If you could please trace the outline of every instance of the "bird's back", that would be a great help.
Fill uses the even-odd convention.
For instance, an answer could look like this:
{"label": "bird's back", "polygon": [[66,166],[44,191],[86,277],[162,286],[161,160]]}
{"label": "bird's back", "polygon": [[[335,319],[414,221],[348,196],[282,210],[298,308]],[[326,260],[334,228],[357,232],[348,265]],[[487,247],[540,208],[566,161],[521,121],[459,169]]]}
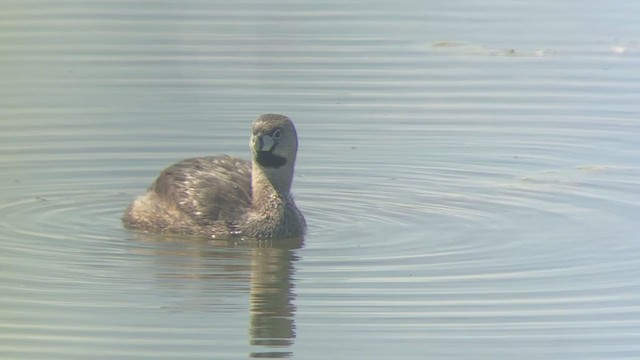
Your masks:
{"label": "bird's back", "polygon": [[236,223],[246,212],[251,205],[251,162],[226,155],[218,156],[191,158],[180,161],[163,170],[144,196],[137,199],[126,211],[123,219],[127,227],[152,232],[169,232],[199,234],[214,233],[224,233],[232,231]]}
{"label": "bird's back", "polygon": [[175,204],[181,211],[188,215],[199,225],[209,225],[216,221],[223,220],[231,220],[239,218],[251,206],[251,167],[250,162],[234,157],[224,155],[220,156],[200,157],[183,160],[163,170],[149,190],[153,192],[161,199],[171,204]]}

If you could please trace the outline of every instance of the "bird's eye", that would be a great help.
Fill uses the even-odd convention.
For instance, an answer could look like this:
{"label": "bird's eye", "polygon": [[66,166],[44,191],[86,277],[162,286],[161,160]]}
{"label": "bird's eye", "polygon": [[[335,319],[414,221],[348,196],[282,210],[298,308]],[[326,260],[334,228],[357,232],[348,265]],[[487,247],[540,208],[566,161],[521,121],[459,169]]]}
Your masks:
{"label": "bird's eye", "polygon": [[278,129],[274,131],[272,135],[272,138],[277,139],[279,139],[281,135],[281,131],[282,130]]}

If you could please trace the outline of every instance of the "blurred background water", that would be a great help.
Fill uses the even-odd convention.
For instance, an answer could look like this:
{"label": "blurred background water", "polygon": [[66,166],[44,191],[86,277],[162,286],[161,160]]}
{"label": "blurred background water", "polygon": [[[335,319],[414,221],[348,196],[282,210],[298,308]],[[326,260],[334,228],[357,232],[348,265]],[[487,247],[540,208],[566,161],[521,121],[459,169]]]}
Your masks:
{"label": "blurred background water", "polygon": [[[640,21],[640,3],[629,1],[322,1],[32,1],[4,0],[0,16],[0,356],[5,359],[237,359],[246,357],[317,359],[640,359],[640,184]],[[162,168],[185,157],[226,153],[247,158],[251,120],[265,112],[285,113],[295,119],[301,143],[293,192],[311,227],[303,245],[145,236],[124,230],[119,219],[124,208],[149,185]]]}

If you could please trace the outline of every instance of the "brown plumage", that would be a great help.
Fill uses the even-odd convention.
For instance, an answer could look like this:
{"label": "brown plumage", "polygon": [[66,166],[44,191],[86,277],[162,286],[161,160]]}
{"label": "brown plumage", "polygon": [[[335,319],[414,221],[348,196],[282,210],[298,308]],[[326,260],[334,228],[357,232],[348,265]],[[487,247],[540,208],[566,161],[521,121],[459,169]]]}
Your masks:
{"label": "brown plumage", "polygon": [[297,150],[297,134],[292,121],[286,116],[274,114],[261,115],[253,124],[251,140],[252,162],[225,155],[186,159],[170,166],[161,172],[146,194],[135,200],[124,213],[123,222],[127,228],[149,232],[187,234],[220,237],[242,236],[258,238],[293,237],[304,235],[306,227],[305,219],[296,206],[290,192]]}

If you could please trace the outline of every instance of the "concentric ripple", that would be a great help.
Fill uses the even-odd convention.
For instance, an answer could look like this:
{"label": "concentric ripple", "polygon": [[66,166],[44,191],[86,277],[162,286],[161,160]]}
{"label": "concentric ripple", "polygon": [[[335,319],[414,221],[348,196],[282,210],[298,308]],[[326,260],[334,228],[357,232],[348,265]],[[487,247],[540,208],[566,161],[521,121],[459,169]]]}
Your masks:
{"label": "concentric ripple", "polygon": [[[484,147],[482,154],[454,151],[445,158],[406,156],[400,161],[385,158],[387,150],[367,149],[366,141],[353,147],[337,142],[342,155],[322,153],[333,162],[324,164],[317,154],[301,154],[295,193],[311,227],[303,249],[216,243],[193,239],[140,236],[123,230],[119,219],[124,208],[158,172],[151,167],[173,154],[161,152],[150,159],[104,163],[111,175],[85,167],[91,156],[64,151],[47,165],[19,162],[20,171],[5,182],[6,190],[0,210],[6,272],[13,281],[3,284],[4,305],[14,310],[8,319],[16,349],[36,337],[55,350],[56,343],[74,344],[85,336],[93,348],[102,346],[97,339],[106,336],[104,344],[125,344],[121,356],[157,354],[150,347],[159,339],[169,338],[187,353],[199,358],[207,339],[197,332],[198,314],[210,314],[212,321],[223,312],[246,314],[237,319],[224,315],[226,321],[236,321],[235,335],[248,326],[252,335],[246,345],[228,345],[233,349],[250,346],[254,356],[288,357],[298,329],[327,332],[339,323],[343,334],[367,333],[370,340],[431,342],[445,354],[451,344],[465,344],[489,351],[475,343],[483,340],[496,346],[516,344],[532,354],[550,354],[543,346],[551,342],[573,342],[598,354],[621,342],[635,352],[635,330],[640,322],[640,268],[636,260],[639,248],[634,236],[639,232],[634,215],[639,203],[634,180],[640,173],[636,166],[576,162],[568,166],[575,153],[566,136],[548,137],[544,150],[527,138],[492,147],[477,140],[471,145],[434,137],[428,148]],[[167,327],[162,317],[176,312],[191,326]],[[625,126],[596,135],[626,142]],[[137,330],[129,321],[105,318],[99,314],[116,313],[146,324]],[[93,322],[81,336],[71,324],[87,321]],[[574,142],[593,142],[595,134],[585,132]],[[121,334],[141,337],[142,343],[128,343]],[[413,137],[397,133],[396,138],[410,143]],[[238,340],[227,333],[224,343],[233,344]],[[157,323],[143,320],[146,316],[161,316]],[[58,333],[57,338],[44,336],[49,330]],[[374,122],[370,131],[385,131]],[[296,325],[297,312],[305,320]],[[206,334],[220,336],[208,327]]]}

